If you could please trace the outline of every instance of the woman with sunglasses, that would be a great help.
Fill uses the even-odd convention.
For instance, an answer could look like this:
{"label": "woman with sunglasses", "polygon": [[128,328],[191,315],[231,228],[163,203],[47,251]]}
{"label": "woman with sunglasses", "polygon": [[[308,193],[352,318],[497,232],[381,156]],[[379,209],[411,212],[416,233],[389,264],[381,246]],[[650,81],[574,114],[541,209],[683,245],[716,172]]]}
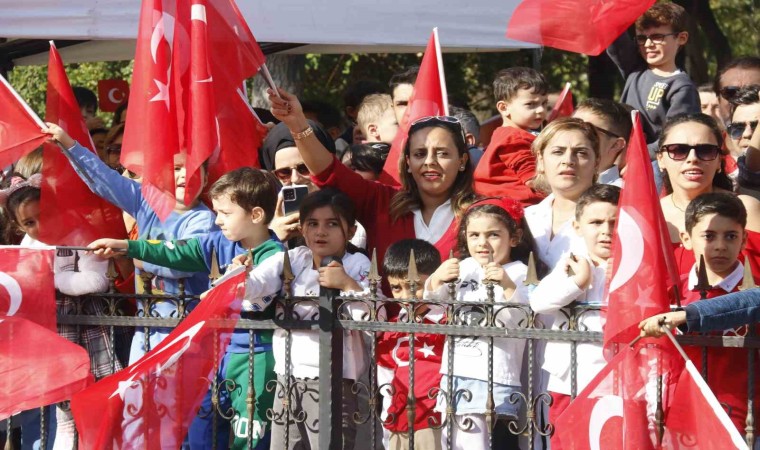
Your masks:
{"label": "woman with sunglasses", "polygon": [[[681,273],[687,273],[695,263],[693,253],[684,249],[680,241],[680,235],[685,229],[685,209],[692,200],[702,194],[710,192],[733,192],[733,183],[725,173],[722,149],[722,134],[714,118],[700,113],[679,115],[674,117],[666,123],[660,138],[660,147],[657,153],[657,161],[661,171],[667,195],[660,200],[664,216],[668,226],[671,242],[674,246],[677,264]],[[760,201],[748,196],[739,195],[748,213],[747,229],[748,234],[747,249],[760,248]]]}
{"label": "woman with sunglasses", "polygon": [[357,217],[367,229],[368,249],[376,249],[378,258],[381,262],[385,251],[392,243],[405,238],[419,238],[434,244],[445,258],[456,245],[457,219],[466,209],[475,197],[472,187],[472,170],[461,125],[454,117],[432,117],[419,120],[411,125],[403,159],[398,160],[402,188],[396,188],[367,180],[343,165],[321,142],[305,118],[300,103],[296,97],[280,89],[278,97],[272,90],[268,91],[272,114],[288,126],[295,140],[296,145],[311,173],[313,182],[318,186],[334,186],[349,195],[357,207]]}

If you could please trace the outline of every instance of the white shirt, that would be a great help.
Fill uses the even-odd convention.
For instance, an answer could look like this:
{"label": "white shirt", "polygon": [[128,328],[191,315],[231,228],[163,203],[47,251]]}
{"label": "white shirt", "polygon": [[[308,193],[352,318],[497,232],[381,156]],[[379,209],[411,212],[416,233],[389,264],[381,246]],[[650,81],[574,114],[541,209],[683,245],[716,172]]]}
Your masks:
{"label": "white shirt", "polygon": [[[563,308],[576,301],[602,305],[604,301],[605,276],[606,264],[595,267],[584,251],[579,257],[585,258],[592,266],[592,278],[588,288],[584,291],[577,286],[572,277],[566,274],[564,258],[540,283],[530,294],[530,305],[535,312],[553,316],[552,330],[568,329],[568,315],[562,312]],[[548,341],[546,345],[544,361],[541,367],[549,373],[548,391],[571,395],[571,346],[570,342]],[[577,393],[581,392],[606,364],[601,345],[597,343],[583,343],[579,342],[576,347],[577,375]],[[578,316],[578,329],[584,331],[602,331],[604,322],[599,311],[591,310]]]}
{"label": "white shirt", "polygon": [[[712,287],[721,289],[728,293],[733,292],[737,285],[743,280],[744,274],[744,266],[740,261],[737,266],[728,276]],[[689,273],[688,284],[689,290],[694,290],[699,281],[698,279],[697,264],[695,263]]]}
{"label": "white shirt", "polygon": [[437,207],[430,220],[429,224],[425,224],[423,219],[421,210],[417,209],[413,210],[415,235],[417,239],[424,240],[432,244],[436,243],[440,240],[444,233],[448,230],[455,218],[455,214],[451,206],[451,201],[448,200],[438,207]]}
{"label": "white shirt", "polygon": [[366,249],[367,239],[366,229],[364,228],[362,224],[357,221],[356,224],[356,230],[354,236],[350,240],[351,243],[357,247],[362,249]]}
{"label": "white shirt", "polygon": [[554,198],[553,193],[536,205],[531,206],[525,209],[525,219],[534,238],[539,258],[551,269],[569,252],[580,254],[585,254],[585,245],[581,237],[577,235],[572,225],[572,218],[562,225],[556,235],[552,236],[553,211],[552,206]]}
{"label": "white shirt", "polygon": [[597,182],[600,184],[605,184],[617,186],[623,188],[623,180],[620,175],[619,168],[615,165],[614,165],[599,174]]}
{"label": "white shirt", "polygon": [[[521,386],[520,377],[526,340],[518,339],[495,338],[493,342],[493,382],[516,386]],[[484,338],[464,338],[455,338],[454,375],[487,381],[488,377],[488,340]],[[457,301],[487,302],[486,286],[483,282],[484,272],[482,267],[474,258],[470,257],[460,262],[460,280],[457,285]],[[523,284],[527,273],[527,266],[521,262],[515,261],[502,266],[517,288],[509,300],[505,299],[503,288],[498,285],[494,285],[494,298],[496,303],[511,303],[528,304],[527,286]],[[505,328],[518,328],[520,321],[528,317],[518,309],[504,308],[496,310],[497,326]],[[463,320],[469,325],[475,325],[483,319],[481,310],[474,310],[468,313],[461,310],[456,320]],[[426,282],[424,297],[428,299],[448,299],[448,285],[444,284],[439,290],[432,291]],[[444,346],[440,373],[447,374],[448,362],[448,339]]]}
{"label": "white shirt", "polygon": [[[250,272],[246,287],[245,299],[249,301],[255,310],[260,310],[268,306],[274,296],[280,294],[282,287],[281,277],[284,258],[284,253],[269,257]],[[291,375],[300,378],[319,378],[319,335],[317,330],[292,330],[291,335]],[[314,269],[311,250],[306,247],[298,247],[288,251],[294,278],[290,286],[294,297],[319,296],[318,270]],[[344,332],[343,367],[343,378],[356,380],[365,369],[365,352],[360,331]],[[369,258],[360,253],[351,254],[347,253],[343,256],[342,262],[346,273],[364,288],[368,287]],[[285,353],[287,330],[276,329],[273,336],[273,348],[275,359],[275,372],[281,375],[285,374]],[[318,318],[318,304],[310,301],[303,301],[294,306],[293,313],[299,318],[306,320]],[[350,314],[357,321],[368,311],[359,304],[348,304],[340,311]]]}
{"label": "white shirt", "polygon": [[[108,261],[93,254],[57,248],[54,260],[54,283],[57,290],[66,295],[78,296],[108,291],[109,281],[106,275],[108,268]],[[44,249],[54,248],[25,235],[19,246]]]}

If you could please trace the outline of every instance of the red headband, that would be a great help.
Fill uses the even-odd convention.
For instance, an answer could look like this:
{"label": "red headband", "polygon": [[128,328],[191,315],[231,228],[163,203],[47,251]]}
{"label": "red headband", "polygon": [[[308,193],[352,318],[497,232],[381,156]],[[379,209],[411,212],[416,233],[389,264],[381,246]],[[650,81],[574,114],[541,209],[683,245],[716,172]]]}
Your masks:
{"label": "red headband", "polygon": [[510,198],[504,197],[493,197],[475,201],[468,209],[468,211],[475,207],[483,205],[494,205],[504,210],[509,216],[513,218],[518,225],[520,224],[524,216],[524,210],[521,203]]}

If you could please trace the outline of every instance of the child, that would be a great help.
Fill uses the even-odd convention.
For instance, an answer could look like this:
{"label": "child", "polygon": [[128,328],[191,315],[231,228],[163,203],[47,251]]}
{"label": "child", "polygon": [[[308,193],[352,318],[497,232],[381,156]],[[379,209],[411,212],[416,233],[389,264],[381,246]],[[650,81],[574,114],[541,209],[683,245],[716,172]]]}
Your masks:
{"label": "child", "polygon": [[358,109],[357,121],[357,125],[362,131],[368,143],[380,142],[391,143],[394,139],[398,130],[399,123],[396,120],[390,95],[386,94],[371,94],[364,98]]}
{"label": "child", "polygon": [[625,151],[627,147],[627,141],[631,133],[632,125],[630,107],[608,99],[589,98],[580,103],[572,116],[591,124],[597,133],[600,145],[600,157],[598,169],[598,183],[622,186],[621,170],[625,160]]}
{"label": "child", "polygon": [[535,136],[532,132],[541,128],[546,115],[548,86],[543,74],[533,69],[518,66],[500,71],[493,82],[496,106],[503,120],[503,126],[496,129],[474,173],[474,186],[477,193],[487,196],[506,196],[522,202],[525,207],[537,203],[545,196],[533,190],[531,182],[535,174],[536,164],[530,149]]}
{"label": "child", "polygon": [[660,132],[667,118],[684,113],[697,113],[701,111],[699,95],[696,87],[688,75],[677,67],[676,58],[678,51],[688,42],[687,15],[683,7],[671,2],[655,4],[635,21],[636,34],[634,43],[625,31],[606,51],[618,67],[626,81],[620,101],[641,112],[642,124],[650,152],[650,157],[654,159]]}
{"label": "child", "polygon": [[[737,291],[743,280],[745,267],[738,259],[747,241],[746,223],[748,214],[741,200],[735,195],[728,193],[709,193],[698,196],[686,207],[685,231],[680,233],[684,246],[694,252],[697,261],[704,257],[707,281],[711,287],[704,287],[707,299]],[[739,431],[744,434],[747,416],[748,382],[747,350],[740,348],[707,348],[707,382],[721,404],[728,407],[728,414]],[[682,303],[686,305],[700,299],[700,291],[697,262],[690,272],[682,287]],[[686,347],[686,352],[698,368],[703,365],[702,349],[698,347]],[[747,336],[748,330],[746,325],[736,329],[726,330],[718,335],[737,336]],[[755,405],[760,404],[760,392],[756,389]]]}
{"label": "child", "polygon": [[[532,239],[523,224],[523,209],[519,202],[505,198],[492,198],[476,202],[467,210],[460,223],[458,244],[461,254],[467,257],[462,262],[455,258],[445,261],[428,279],[425,285],[425,297],[433,299],[445,299],[449,297],[447,282],[457,282],[457,300],[484,302],[488,296],[486,286],[489,282],[494,284],[494,299],[496,303],[528,304],[527,288],[523,285],[527,271],[526,263],[532,248]],[[441,389],[451,394],[461,389],[468,389],[472,394],[472,399],[457,396],[454,409],[459,421],[470,419],[473,426],[467,431],[461,431],[454,425],[453,447],[457,449],[489,449],[489,430],[486,420],[486,406],[488,387],[488,338],[455,338],[453,373],[448,373],[448,341],[444,347],[441,371],[445,376],[441,379]],[[516,420],[520,406],[510,402],[511,394],[520,392],[520,379],[525,341],[521,339],[493,338],[493,396],[495,403],[495,414],[510,421]],[[496,322],[508,328],[517,328],[518,321],[526,317],[524,312],[504,307],[496,313]],[[483,320],[483,309],[460,310],[454,322],[473,325]],[[449,400],[440,396],[436,409],[444,413]],[[452,388],[448,387],[448,377],[453,377]],[[447,440],[447,432],[444,428],[443,441]]]}
{"label": "child", "polygon": [[[573,225],[576,232],[585,242],[586,251],[579,254],[571,254],[548,275],[539,284],[530,294],[530,304],[535,313],[553,315],[552,329],[568,329],[567,320],[560,310],[576,301],[600,305],[604,301],[605,273],[610,256],[620,190],[617,186],[598,184],[588,189],[578,200]],[[571,389],[571,371],[570,342],[549,341],[546,345],[543,367],[549,374],[548,389],[553,399],[549,412],[550,423],[555,423],[557,418],[569,404],[572,395],[580,392],[606,364],[600,345],[595,343],[579,343],[576,348],[577,356],[577,387],[574,393]],[[579,318],[578,329],[590,331],[602,331],[602,320],[599,311],[588,311]],[[561,443],[552,435],[551,446],[553,450],[561,449]]]}
{"label": "child", "polygon": [[372,144],[352,144],[341,157],[341,162],[350,169],[362,176],[363,179],[374,181],[378,179],[381,173],[390,149],[390,145],[380,142]]}
{"label": "child", "polygon": [[[107,260],[81,252],[61,248],[57,250],[54,266],[54,280],[56,289],[60,294],[56,296],[56,307],[58,315],[77,314],[80,310],[85,314],[100,316],[106,315],[108,305],[101,299],[91,298],[85,302],[75,297],[108,291],[109,281],[106,275],[108,264]],[[24,181],[19,178],[14,179],[15,183],[7,189],[0,192],[0,205],[4,206],[12,222],[21,232],[26,233],[20,245],[30,247],[47,247],[39,241],[40,189],[41,175],[37,174]],[[123,368],[115,353],[114,345],[107,326],[79,326],[58,324],[58,334],[86,349],[90,358],[90,370],[96,379],[100,379]],[[56,407],[57,430],[55,437],[54,448],[73,448],[75,444],[75,427],[73,417],[68,407],[62,404]]]}
{"label": "child", "polygon": [[[382,332],[377,339],[377,386],[391,387],[390,393],[383,388],[383,419],[385,449],[398,450],[407,448],[409,426],[406,412],[409,383],[408,360],[409,356],[409,334],[400,332]],[[423,353],[416,351],[415,370],[416,413],[414,427],[415,450],[441,450],[441,429],[431,427],[431,422],[441,424],[440,414],[434,410],[436,399],[429,395],[440,383],[440,366],[445,336],[439,334],[415,333],[415,349],[430,348]],[[405,239],[392,244],[386,251],[383,263],[383,272],[388,281],[394,299],[422,299],[424,285],[427,279],[441,264],[440,253],[431,243],[418,239]],[[408,279],[410,255],[413,250],[419,281],[413,293]],[[407,314],[403,308],[399,314],[388,321],[399,321]],[[393,304],[389,303],[384,307],[387,312]]]}
{"label": "child", "polygon": [[[300,207],[300,225],[307,245],[287,251],[294,278],[290,284],[292,295],[297,297],[316,296],[322,288],[338,289],[343,294],[362,292],[368,285],[369,259],[361,253],[347,253],[347,245],[355,230],[355,214],[353,205],[347,196],[333,189],[324,189],[306,196]],[[318,429],[313,425],[318,416],[319,394],[319,349],[317,331],[307,330],[288,331],[279,329],[274,332],[273,342],[277,383],[273,411],[272,441],[274,448],[283,448],[285,426],[289,428],[288,448],[318,449]],[[352,417],[357,410],[356,395],[351,387],[366,368],[364,348],[360,332],[345,332],[343,358],[343,430],[344,448],[353,448],[356,426]],[[283,258],[277,256],[264,261],[250,272],[245,299],[251,302],[254,311],[263,310],[282,289]],[[302,318],[317,318],[319,308],[312,302],[301,302],[293,305],[292,315]],[[350,313],[358,319],[368,311],[347,304],[342,311]],[[286,340],[291,339],[290,367],[286,367]],[[284,423],[284,408],[289,408],[291,421]],[[331,263],[322,265],[327,257],[335,258]],[[306,421],[292,420],[300,415],[306,417]],[[291,388],[297,382],[298,388]]]}
{"label": "child", "polygon": [[[216,223],[222,230],[187,240],[160,241],[100,239],[89,245],[96,253],[111,255],[111,249],[126,249],[129,257],[177,270],[204,273],[207,277],[213,264],[212,257],[215,252],[219,272],[224,272],[235,256],[251,251],[254,266],[285,249],[267,227],[274,214],[277,190],[274,178],[260,169],[240,168],[226,174],[213,184],[208,193],[217,214]],[[268,447],[269,425],[265,412],[272,406],[273,394],[266,389],[266,384],[274,378],[271,330],[259,330],[254,335],[254,365],[256,404],[253,423],[249,423],[246,400],[248,387],[249,334],[247,330],[236,330],[219,369],[218,380],[222,387],[222,380],[233,380],[235,388],[229,391],[223,387],[219,388],[220,401],[219,410],[226,411],[231,407],[234,412],[232,420],[234,439],[231,449],[246,449],[249,425],[254,427],[253,444]],[[203,401],[198,418],[190,425],[189,440],[191,449],[208,447],[212,441],[212,414],[211,391]],[[274,315],[272,311],[254,312],[250,303],[244,303],[241,317],[248,319],[272,319]],[[227,442],[229,431],[226,423],[220,419],[217,434],[219,448],[230,448]]]}
{"label": "child", "polygon": [[[184,160],[180,157],[175,159],[174,169],[177,204],[175,209],[165,221],[161,222],[142,195],[140,184],[122,176],[102,162],[97,156],[74,141],[63,129],[49,122],[44,132],[51,135],[53,139],[69,150],[68,154],[73,159],[72,164],[80,177],[92,191],[115,205],[135,218],[141,239],[155,239],[160,240],[183,239],[203,235],[215,229],[213,213],[196,198],[187,205],[183,204],[185,176]],[[199,294],[208,289],[208,276],[201,272],[186,272],[168,269],[156,265],[137,261],[136,266],[140,271],[152,274],[152,294],[179,294],[179,281],[184,280],[185,294]],[[135,331],[130,352],[130,363],[135,362],[151,348],[155,347],[171,330],[166,328],[150,328],[149,342],[146,347],[143,327]],[[146,311],[142,302],[138,301],[138,316],[169,317],[177,314],[177,301],[158,300],[150,303],[151,311]],[[143,293],[142,284],[136,276],[137,292]],[[86,173],[80,173],[78,167],[82,168]]]}

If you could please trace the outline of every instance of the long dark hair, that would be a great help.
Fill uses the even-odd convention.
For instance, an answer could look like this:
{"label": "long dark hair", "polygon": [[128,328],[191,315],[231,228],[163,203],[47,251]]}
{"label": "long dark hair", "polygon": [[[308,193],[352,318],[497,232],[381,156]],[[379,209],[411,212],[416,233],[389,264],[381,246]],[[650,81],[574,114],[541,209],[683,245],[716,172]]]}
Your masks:
{"label": "long dark hair", "polygon": [[[396,220],[414,209],[421,209],[422,202],[418,187],[409,169],[406,158],[409,154],[411,137],[414,133],[426,128],[443,128],[450,133],[455,143],[459,157],[469,153],[463,136],[461,136],[443,123],[432,122],[421,129],[410,129],[409,137],[404,148],[404,153],[399,159],[398,165],[402,188],[394,196],[391,201],[390,208],[391,217]],[[471,161],[467,158],[464,171],[458,172],[450,192],[451,206],[457,217],[461,217],[462,214],[475,198],[473,187],[473,167]]]}
{"label": "long dark hair", "polygon": [[[676,126],[685,123],[696,123],[709,128],[716,140],[717,145],[722,148],[723,144],[723,135],[715,119],[708,115],[700,113],[687,113],[674,116],[667,121],[662,130],[660,136],[658,153],[662,153],[662,148],[669,132]],[[716,188],[733,191],[734,187],[732,182],[725,172],[725,161],[720,154],[720,171],[714,175],[712,186]],[[672,194],[673,190],[669,176],[666,170],[661,170],[662,177],[664,185],[668,194]]]}

